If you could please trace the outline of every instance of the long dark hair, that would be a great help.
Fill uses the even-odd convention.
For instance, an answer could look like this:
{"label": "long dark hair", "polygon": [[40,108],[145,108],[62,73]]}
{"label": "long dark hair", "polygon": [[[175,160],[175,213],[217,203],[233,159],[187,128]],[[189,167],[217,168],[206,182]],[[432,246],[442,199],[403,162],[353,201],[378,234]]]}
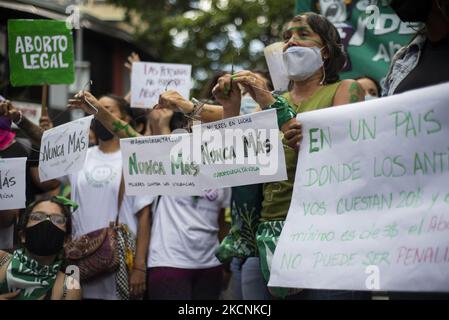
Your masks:
{"label": "long dark hair", "polygon": [[337,82],[339,79],[339,74],[346,64],[347,58],[344,52],[342,42],[338,31],[332,23],[327,18],[322,15],[311,12],[309,12],[295,16],[290,22],[303,22],[305,17],[307,23],[314,32],[319,35],[324,44],[325,50],[327,51],[328,57],[324,62],[324,67],[325,73],[324,84],[331,84]]}

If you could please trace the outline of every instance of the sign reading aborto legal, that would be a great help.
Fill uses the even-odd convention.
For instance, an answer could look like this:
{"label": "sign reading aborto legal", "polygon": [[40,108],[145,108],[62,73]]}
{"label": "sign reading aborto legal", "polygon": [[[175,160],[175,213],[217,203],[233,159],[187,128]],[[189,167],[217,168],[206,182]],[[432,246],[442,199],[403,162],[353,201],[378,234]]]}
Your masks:
{"label": "sign reading aborto legal", "polygon": [[181,94],[185,99],[189,99],[190,91],[192,87],[191,74],[191,65],[183,64],[160,63],[146,62],[135,62],[132,64],[131,85],[131,107],[140,108],[153,108],[158,102],[160,95],[167,90],[174,90]]}
{"label": "sign reading aborto legal", "polygon": [[41,142],[39,164],[39,176],[41,181],[45,181],[74,173],[82,169],[86,158],[89,139],[89,132],[90,126],[93,116],[90,116],[75,120],[45,131],[42,138]]}
{"label": "sign reading aborto legal", "polygon": [[26,183],[26,157],[21,158],[8,158],[4,159],[0,158],[0,210],[20,209],[25,208],[26,200],[26,195],[25,191]]}
{"label": "sign reading aborto legal", "polygon": [[297,119],[302,123],[304,136],[299,154],[293,194],[289,212],[274,255],[269,286],[326,289],[405,291],[449,291],[449,107],[449,83],[375,100],[300,114]]}
{"label": "sign reading aborto legal", "polygon": [[64,21],[46,20],[8,20],[8,38],[10,69],[10,79],[13,86],[21,86],[51,84],[71,84],[74,80],[74,68],[73,39],[71,30],[67,28]]}

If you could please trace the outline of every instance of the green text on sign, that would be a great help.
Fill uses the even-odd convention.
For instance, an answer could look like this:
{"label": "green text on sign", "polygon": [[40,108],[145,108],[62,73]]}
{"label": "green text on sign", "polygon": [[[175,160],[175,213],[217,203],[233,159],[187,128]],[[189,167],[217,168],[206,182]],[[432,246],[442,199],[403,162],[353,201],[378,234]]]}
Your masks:
{"label": "green text on sign", "polygon": [[13,86],[20,86],[50,84],[70,84],[74,82],[74,68],[73,39],[71,30],[67,29],[66,25],[64,21],[47,20],[8,20],[8,38],[10,69],[10,79]]}

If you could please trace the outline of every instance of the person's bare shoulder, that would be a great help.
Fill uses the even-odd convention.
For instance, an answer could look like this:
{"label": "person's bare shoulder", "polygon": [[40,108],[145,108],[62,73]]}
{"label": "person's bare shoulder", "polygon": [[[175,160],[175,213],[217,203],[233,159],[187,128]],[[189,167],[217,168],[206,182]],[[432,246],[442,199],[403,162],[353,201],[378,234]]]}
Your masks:
{"label": "person's bare shoulder", "polygon": [[335,94],[333,104],[334,106],[364,101],[364,91],[357,81],[350,79],[345,79],[347,80],[342,80]]}

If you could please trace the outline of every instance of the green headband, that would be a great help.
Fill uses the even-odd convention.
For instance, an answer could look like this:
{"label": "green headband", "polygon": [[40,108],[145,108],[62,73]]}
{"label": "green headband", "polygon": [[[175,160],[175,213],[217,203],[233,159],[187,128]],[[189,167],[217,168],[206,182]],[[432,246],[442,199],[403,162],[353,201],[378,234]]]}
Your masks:
{"label": "green headband", "polygon": [[68,206],[72,208],[73,208],[74,211],[77,210],[77,209],[79,206],[77,203],[63,196],[55,196],[51,198],[51,200],[60,204],[64,206]]}

